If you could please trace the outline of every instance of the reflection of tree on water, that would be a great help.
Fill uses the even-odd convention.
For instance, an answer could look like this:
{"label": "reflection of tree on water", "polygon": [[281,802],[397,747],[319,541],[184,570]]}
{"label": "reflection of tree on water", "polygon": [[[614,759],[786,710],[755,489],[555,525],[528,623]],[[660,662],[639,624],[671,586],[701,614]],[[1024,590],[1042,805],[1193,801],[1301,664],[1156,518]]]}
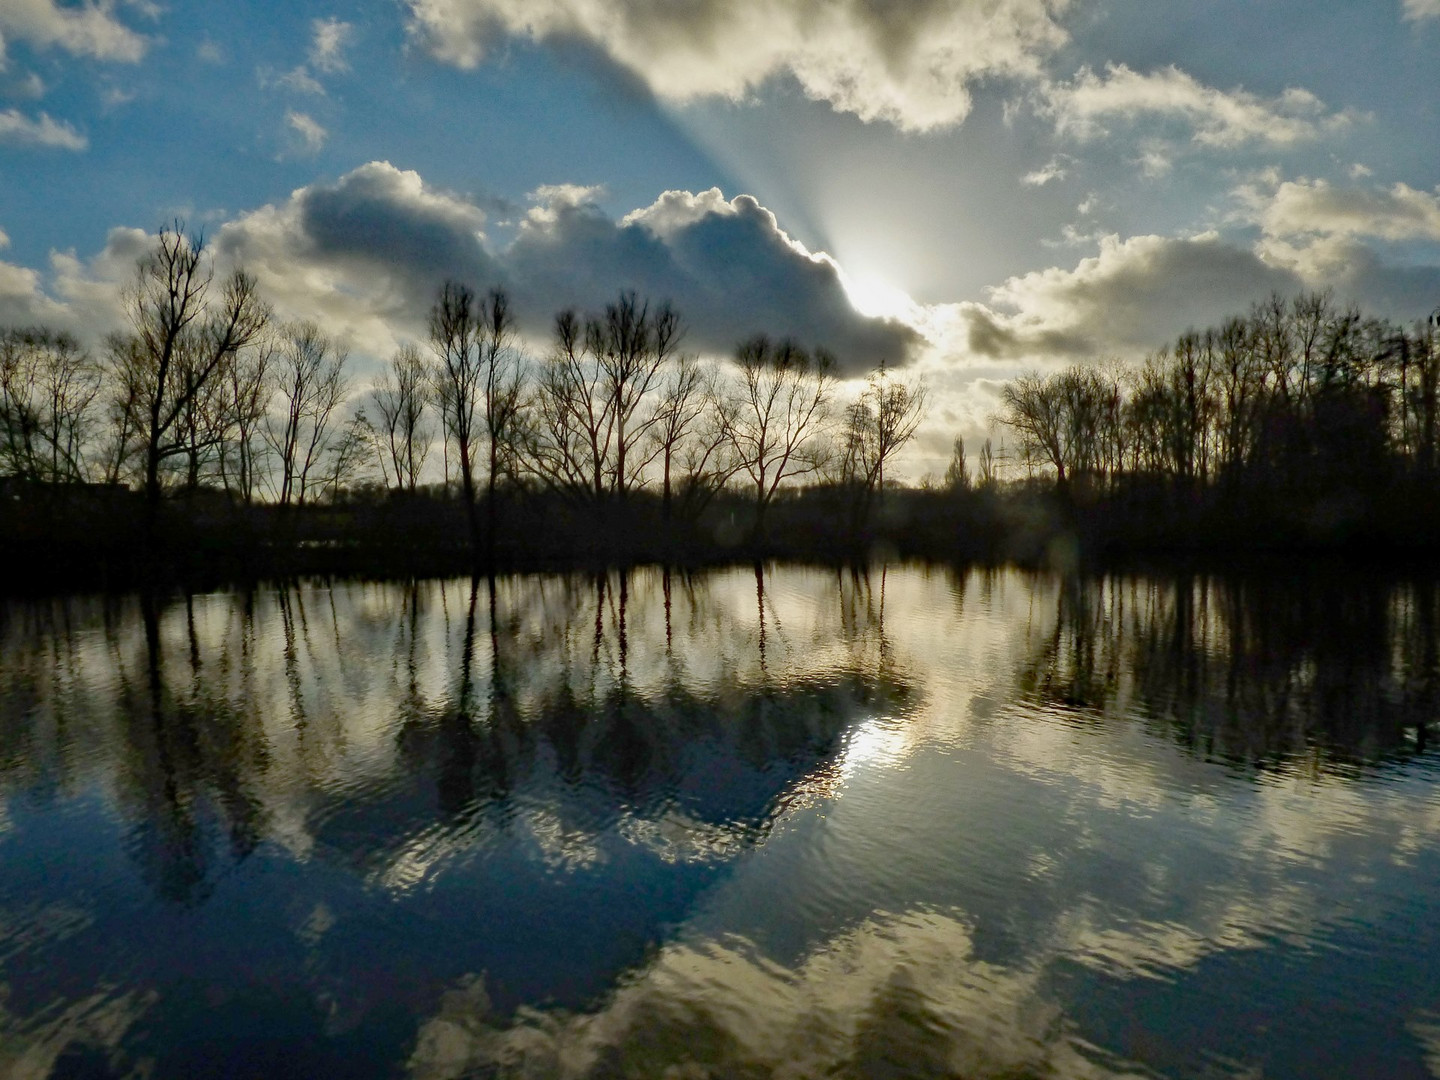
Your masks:
{"label": "reflection of tree on water", "polygon": [[[488,581],[488,671],[475,670],[479,581],[472,583],[463,633],[451,667],[457,674],[451,696],[408,712],[399,735],[407,765],[416,778],[435,777],[437,805],[444,817],[467,816],[488,805],[506,802],[520,787],[543,788],[558,810],[577,791],[588,806],[581,818],[615,821],[622,814],[650,816],[679,807],[713,824],[761,825],[781,790],[838,750],[840,734],[880,702],[901,711],[911,691],[893,671],[884,676],[858,669],[772,674],[765,665],[754,682],[729,671],[718,686],[687,684],[671,650],[662,677],[636,686],[631,673],[632,576],[622,572],[592,577],[588,594],[576,581],[545,598],[542,583],[526,590],[511,582],[508,597],[495,581]],[[763,573],[757,579],[757,627],[767,625]],[[582,624],[590,629],[584,654],[571,647]],[[666,611],[665,632],[673,645],[673,627]],[[765,639],[756,638],[757,657]]]}
{"label": "reflection of tree on water", "polygon": [[166,659],[166,645],[161,630],[161,601],[150,593],[139,598],[144,635],[143,684],[135,678],[133,667],[120,660],[119,714],[125,733],[121,793],[134,813],[128,847],[147,878],[162,897],[184,903],[202,902],[214,884],[214,876],[224,861],[214,849],[216,839],[227,838],[231,859],[240,860],[252,853],[264,832],[264,811],[251,787],[250,778],[264,767],[265,750],[243,701],[229,698],[207,679],[194,619],[193,599],[187,598],[185,623],[190,666],[189,686],[171,676]]}
{"label": "reflection of tree on water", "polygon": [[[655,949],[737,859],[766,838],[777,815],[797,794],[822,788],[849,729],[879,711],[903,715],[914,701],[909,682],[877,672],[863,626],[857,647],[827,646],[823,661],[774,630],[779,611],[760,582],[768,635],[765,669],[759,667],[755,600],[748,574],[713,579],[655,572],[395,586],[292,584],[229,596],[139,600],[88,614],[92,643],[18,604],[0,608],[0,683],[7,709],[30,680],[32,698],[0,733],[0,784],[7,795],[35,789],[37,763],[52,761],[69,794],[99,791],[86,821],[116,822],[143,881],[164,903],[93,911],[93,927],[43,957],[61,977],[93,984],[104,977],[160,990],[134,1054],[160,1052],[163,1076],[202,1012],[220,1039],[240,1039],[250,1008],[284,1015],[284,1030],[328,1050],[315,1025],[380,1018],[376,1059],[408,1053],[412,1027],[397,1036],[383,1016],[433,1010],[440,991],[467,972],[485,970],[499,1011],[541,1001],[576,1007],[604,993]],[[69,663],[77,672],[62,693],[44,688]],[[156,927],[137,956],[136,921]],[[42,992],[56,997],[49,974],[33,975]],[[198,994],[224,994],[227,1006],[207,1006]]]}
{"label": "reflection of tree on water", "polygon": [[1426,747],[1427,725],[1440,709],[1440,663],[1436,640],[1440,622],[1440,587],[1428,580],[1401,584],[1353,579],[1336,588],[1334,582],[1306,579],[1185,577],[1166,581],[1068,578],[1055,586],[1053,622],[1042,616],[1032,627],[1031,651],[1017,673],[1021,695],[1076,718],[1136,709],[1158,729],[1203,756],[1264,765],[1309,754],[1330,762],[1369,762]]}

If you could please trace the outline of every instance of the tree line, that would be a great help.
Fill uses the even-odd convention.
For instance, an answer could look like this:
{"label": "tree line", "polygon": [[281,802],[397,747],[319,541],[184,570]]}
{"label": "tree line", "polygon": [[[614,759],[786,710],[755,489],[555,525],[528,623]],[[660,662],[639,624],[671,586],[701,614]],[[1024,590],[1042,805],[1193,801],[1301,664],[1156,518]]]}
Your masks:
{"label": "tree line", "polygon": [[826,350],[760,336],[742,342],[728,364],[686,352],[684,322],[673,306],[623,291],[599,312],[558,312],[547,346],[536,354],[522,343],[508,294],[450,280],[442,285],[428,314],[427,340],[400,346],[369,389],[357,390],[343,343],[310,321],[280,322],[245,270],[218,279],[203,240],[178,223],[162,230],[121,294],[127,328],[108,337],[98,358],[70,335],[42,327],[0,330],[0,477],[22,485],[101,483],[140,490],[152,517],[170,496],[219,491],[235,505],[271,504],[281,510],[329,500],[354,489],[417,494],[438,471],[441,491],[459,495],[471,543],[494,542],[502,493],[533,493],[599,512],[623,506],[641,488],[658,495],[664,519],[693,519],[724,488],[747,492],[757,536],[774,499],[789,486],[820,475],[846,485],[861,516],[883,484],[885,465],[915,433],[926,403],[925,389],[879,369],[853,402],[839,403],[835,360]]}
{"label": "tree line", "polygon": [[1079,364],[1051,374],[1028,372],[1004,386],[997,420],[1013,433],[1019,464],[1028,475],[1051,475],[1060,488],[1079,486],[1100,494],[1145,480],[1196,491],[1242,492],[1279,491],[1318,493],[1353,488],[1374,489],[1398,482],[1433,483],[1437,477],[1437,420],[1440,410],[1440,344],[1432,321],[1409,329],[1337,303],[1329,292],[1305,292],[1288,299],[1277,294],[1212,328],[1188,331],[1138,364]]}
{"label": "tree line", "polygon": [[373,568],[426,544],[497,561],[524,561],[539,544],[549,558],[720,557],[744,543],[801,556],[885,548],[942,557],[1048,558],[1047,551],[1207,545],[1212,549],[1361,542],[1414,547],[1440,542],[1423,508],[1440,486],[1440,342],[1433,324],[1405,329],[1316,292],[1266,298],[1247,313],[1183,335],[1137,364],[1110,360],[1022,374],[1003,386],[994,420],[1001,448],[986,439],[972,463],[959,437],[943,480],[901,493],[890,476],[897,453],[914,437],[928,403],[922,382],[894,376],[882,363],[848,399],[829,353],[793,341],[751,337],[724,360],[687,351],[683,318],[671,305],[623,291],[599,310],[558,312],[543,343],[522,339],[508,294],[449,280],[433,295],[421,340],[401,345],[374,380],[359,386],[342,343],[310,321],[280,322],[244,270],[218,278],[202,241],[176,225],[161,232],[121,296],[128,323],[93,355],[71,336],[44,328],[0,330],[0,492],[0,531],[39,553],[67,529],[84,539],[77,511],[59,505],[48,524],[26,509],[26,493],[96,484],[125,488],[147,526],[130,535],[160,544],[158,521],[203,520],[219,548],[370,545]]}

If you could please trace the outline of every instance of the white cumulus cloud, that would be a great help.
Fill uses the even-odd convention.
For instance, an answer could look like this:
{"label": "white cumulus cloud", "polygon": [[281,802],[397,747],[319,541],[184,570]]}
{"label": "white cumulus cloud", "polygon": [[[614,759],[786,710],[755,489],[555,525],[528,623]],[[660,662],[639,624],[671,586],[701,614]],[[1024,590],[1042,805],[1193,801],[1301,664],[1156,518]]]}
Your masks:
{"label": "white cumulus cloud", "polygon": [[328,137],[328,131],[308,114],[291,110],[286,113],[286,125],[297,135],[305,151],[313,154],[319,151],[324,145]]}
{"label": "white cumulus cloud", "polygon": [[80,152],[88,146],[87,138],[67,122],[55,120],[43,112],[33,119],[24,115],[16,108],[0,111],[0,144],[43,146]]}
{"label": "white cumulus cloud", "polygon": [[1021,183],[1027,186],[1038,187],[1043,186],[1053,181],[1064,180],[1068,172],[1066,166],[1057,158],[1053,158],[1043,166],[1021,177]]}
{"label": "white cumulus cloud", "polygon": [[1311,91],[1290,87],[1277,97],[1266,99],[1243,89],[1223,90],[1204,85],[1189,74],[1173,66],[1147,73],[1138,72],[1123,64],[1111,64],[1102,74],[1083,67],[1071,82],[1051,84],[1042,94],[1042,111],[1053,118],[1059,132],[1083,139],[1104,135],[1110,122],[1132,123],[1147,117],[1180,122],[1188,127],[1195,143],[1228,149],[1247,143],[1266,143],[1283,146],[1313,139],[1353,122],[1351,114],[1331,112]]}
{"label": "white cumulus cloud", "polygon": [[1372,189],[1337,187],[1322,179],[1303,180],[1282,182],[1260,208],[1259,221],[1268,236],[1286,237],[1310,234],[1355,237],[1372,237],[1389,241],[1423,240],[1440,241],[1440,191],[1428,192],[1398,183],[1387,189]]}
{"label": "white cumulus cloud", "polygon": [[59,4],[52,0],[5,0],[0,5],[0,42],[7,38],[27,41],[40,48],[56,47],[75,55],[115,61],[136,62],[144,55],[149,41],[116,18],[114,0],[102,0],[80,4]]}
{"label": "white cumulus cloud", "polygon": [[[1440,296],[1440,292],[1440,190],[1427,192],[1399,182],[1389,187],[1338,186],[1323,179],[1282,180],[1265,176],[1234,190],[1242,209],[1240,219],[1259,226],[1261,235],[1255,249],[1268,263],[1291,270],[1315,286],[1332,287],[1381,313],[1404,321],[1425,315]],[[1399,260],[1383,257],[1376,245],[1407,244],[1410,250]]]}
{"label": "white cumulus cloud", "polygon": [[308,55],[309,62],[316,70],[329,74],[347,70],[349,65],[344,56],[344,50],[353,37],[353,25],[332,17],[312,20],[312,42]]}
{"label": "white cumulus cloud", "polygon": [[970,88],[977,80],[998,76],[1038,77],[1041,61],[1068,38],[1058,19],[1071,0],[844,0],[820,4],[809,0],[627,0],[409,0],[411,34],[440,61],[473,68],[505,37],[525,37],[538,41],[580,41],[600,50],[663,99],[681,102],[714,95],[740,101],[774,76],[791,75],[812,99],[828,102],[835,110],[921,132],[960,123],[971,110]]}

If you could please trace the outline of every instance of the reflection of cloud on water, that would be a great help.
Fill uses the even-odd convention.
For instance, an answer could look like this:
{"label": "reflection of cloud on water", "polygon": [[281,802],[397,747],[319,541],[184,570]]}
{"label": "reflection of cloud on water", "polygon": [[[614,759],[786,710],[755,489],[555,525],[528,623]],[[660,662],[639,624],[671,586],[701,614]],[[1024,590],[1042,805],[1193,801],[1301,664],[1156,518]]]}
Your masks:
{"label": "reflection of cloud on water", "polygon": [[1408,1031],[1419,1041],[1424,1050],[1426,1066],[1433,1077],[1440,1077],[1440,1014],[1425,1012],[1421,1012],[1411,1019],[1407,1026]]}
{"label": "reflection of cloud on water", "polygon": [[[1303,723],[1326,677],[1313,649],[1280,646],[1263,675],[1308,694],[1257,733],[1220,719],[1228,657],[1218,598],[1192,619],[1170,585],[1122,582],[1072,608],[1061,584],[1021,575],[894,570],[867,578],[814,569],[738,570],[697,577],[517,578],[486,584],[347,585],[195,599],[160,611],[165,686],[159,710],[149,706],[144,635],[122,601],[106,632],[0,628],[0,665],[32,698],[0,737],[0,783],[23,827],[31,819],[27,793],[91,793],[101,816],[157,821],[132,841],[196,860],[197,878],[220,880],[256,840],[337,886],[286,914],[286,942],[304,946],[308,991],[340,1028],[355,1025],[399,983],[385,970],[368,986],[360,942],[376,906],[456,931],[436,952],[428,930],[400,941],[393,964],[453,987],[414,1052],[417,1076],[452,1076],[495,1063],[503,1074],[592,1075],[617,1062],[641,1076],[694,1056],[718,1072],[863,1075],[873,1053],[914,1051],[913,1067],[1067,1075],[1104,1072],[1066,1033],[1085,1007],[1050,995],[1099,988],[1159,1006],[1248,965],[1341,949],[1357,923],[1428,869],[1440,830],[1440,790],[1380,732]],[[66,946],[68,963],[104,976],[133,958],[105,952],[113,924],[99,907],[92,929]],[[1359,761],[1293,754],[1316,729]],[[21,922],[0,920],[0,943],[35,952]],[[1432,1010],[1412,1026],[1435,1060],[1439,1021]],[[1242,610],[1254,642],[1269,643],[1260,605]],[[1386,670],[1393,641],[1346,676]],[[548,1000],[595,1012],[538,1013],[523,1004]],[[923,904],[964,904],[964,914],[934,915]],[[674,1053],[645,1057],[654,1030]],[[454,983],[459,972],[484,970],[488,983]],[[57,1014],[43,1011],[26,1019],[31,1035]],[[100,618],[78,600],[73,625]],[[1278,758],[1227,758],[1229,746]],[[411,1004],[432,1009],[434,981]],[[1185,696],[1164,687],[1192,672]],[[1191,626],[1177,653],[1169,630]]]}
{"label": "reflection of cloud on water", "polygon": [[655,818],[627,816],[617,830],[629,843],[655,854],[666,863],[704,863],[727,860],[757,843],[759,829],[754,827],[732,823],[713,823],[698,820],[673,808]]}
{"label": "reflection of cloud on water", "polygon": [[445,995],[437,1014],[422,1025],[408,1068],[413,1080],[455,1080],[467,1076],[587,1078],[591,1077],[866,1077],[876,1075],[994,1077],[1047,1076],[1082,1078],[1136,1075],[1071,1035],[1057,1006],[1043,997],[1035,971],[1009,971],[976,958],[969,929],[955,913],[917,910],[876,916],[816,948],[791,970],[764,959],[743,938],[669,945],[589,1014],[523,1009],[508,1023],[492,1015],[482,980],[471,976]]}
{"label": "reflection of cloud on water", "polygon": [[102,987],[86,996],[22,1020],[7,1009],[8,988],[0,984],[0,1075],[9,1080],[46,1080],[56,1074],[56,1067],[63,1057],[83,1056],[85,1075],[146,1075],[143,1067],[114,1072],[122,1056],[119,1049],[126,1034],[160,997],[155,991],[118,992],[114,987]]}

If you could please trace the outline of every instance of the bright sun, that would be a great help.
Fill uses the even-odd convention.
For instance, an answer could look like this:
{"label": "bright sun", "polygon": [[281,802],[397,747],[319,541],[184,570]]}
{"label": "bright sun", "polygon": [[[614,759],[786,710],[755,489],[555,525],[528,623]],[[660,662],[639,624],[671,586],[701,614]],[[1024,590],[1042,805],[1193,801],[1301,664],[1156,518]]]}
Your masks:
{"label": "bright sun", "polygon": [[916,308],[914,300],[902,290],[876,275],[862,272],[852,273],[841,269],[842,284],[851,303],[857,311],[866,316],[898,319],[904,321],[911,321]]}

